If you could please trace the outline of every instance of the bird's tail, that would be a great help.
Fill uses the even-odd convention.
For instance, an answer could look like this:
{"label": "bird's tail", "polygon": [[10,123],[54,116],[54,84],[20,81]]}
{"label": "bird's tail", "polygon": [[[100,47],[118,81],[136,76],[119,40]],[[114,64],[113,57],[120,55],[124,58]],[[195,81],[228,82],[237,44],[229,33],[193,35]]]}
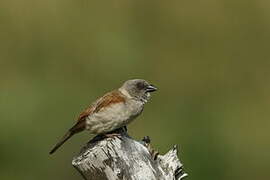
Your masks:
{"label": "bird's tail", "polygon": [[75,134],[70,131],[68,131],[62,138],[53,148],[49,153],[50,154],[52,154],[62,145],[71,137],[73,136],[71,135]]}
{"label": "bird's tail", "polygon": [[80,121],[76,124],[70,129],[69,130],[61,139],[53,148],[49,153],[50,154],[52,154],[62,145],[70,138],[75,134],[85,129],[85,120],[81,121]]}

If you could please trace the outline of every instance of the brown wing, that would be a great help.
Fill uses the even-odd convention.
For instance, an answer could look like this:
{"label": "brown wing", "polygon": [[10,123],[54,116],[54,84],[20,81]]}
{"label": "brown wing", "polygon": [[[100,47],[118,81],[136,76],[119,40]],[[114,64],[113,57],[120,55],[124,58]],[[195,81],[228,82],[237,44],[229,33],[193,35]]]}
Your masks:
{"label": "brown wing", "polygon": [[111,92],[110,92],[106,94],[102,97],[97,100],[96,103],[95,103],[86,109],[79,115],[78,120],[79,121],[81,121],[85,119],[85,118],[93,113],[97,113],[98,112],[104,108],[116,103],[125,102],[125,98],[123,94],[120,91],[116,90]]}
{"label": "brown wing", "polygon": [[104,108],[109,106],[113,104],[120,103],[125,103],[125,98],[124,96],[120,91],[116,90],[114,91],[113,91],[104,95],[103,97],[99,99],[97,103],[93,112],[95,113],[98,112]]}

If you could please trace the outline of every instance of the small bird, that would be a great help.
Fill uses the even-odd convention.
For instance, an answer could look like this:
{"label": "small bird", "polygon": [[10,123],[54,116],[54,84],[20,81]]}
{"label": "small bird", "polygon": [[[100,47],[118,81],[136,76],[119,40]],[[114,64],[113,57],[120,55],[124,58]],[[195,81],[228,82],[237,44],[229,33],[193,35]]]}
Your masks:
{"label": "small bird", "polygon": [[99,135],[105,135],[109,132],[125,126],[137,117],[143,111],[144,105],[150,98],[150,93],[155,91],[158,89],[153,85],[149,84],[146,80],[140,79],[133,79],[127,81],[118,89],[105,94],[105,95],[98,99],[84,111],[79,115],[77,122],[73,127],[68,130],[68,131],[62,138],[54,147],[50,152],[50,154],[54,153],[59,147],[71,137],[75,134],[80,132],[84,130],[89,130],[90,134]]}

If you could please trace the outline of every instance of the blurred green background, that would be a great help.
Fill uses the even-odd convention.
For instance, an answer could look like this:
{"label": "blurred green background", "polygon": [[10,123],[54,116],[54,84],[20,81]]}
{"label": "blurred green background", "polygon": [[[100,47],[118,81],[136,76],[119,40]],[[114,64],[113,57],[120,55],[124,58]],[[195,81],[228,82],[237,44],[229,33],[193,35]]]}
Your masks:
{"label": "blurred green background", "polygon": [[48,151],[74,122],[80,112],[99,96],[121,85],[123,81],[133,78],[144,78],[159,87],[159,91],[153,95],[143,114],[129,126],[129,134],[138,140],[147,135],[151,136],[154,147],[164,154],[175,144],[180,145],[180,156],[190,179],[197,180],[269,179],[270,157],[270,121],[270,95],[270,0],[212,0],[196,1],[192,0],[172,1],[115,0],[103,1],[69,0],[48,0],[44,1],[28,0],[0,0],[0,145],[0,180],[59,179],[71,180],[82,179],[71,164],[71,159],[90,138],[90,134],[84,133],[75,136],[68,142],[53,156],[49,156]]}

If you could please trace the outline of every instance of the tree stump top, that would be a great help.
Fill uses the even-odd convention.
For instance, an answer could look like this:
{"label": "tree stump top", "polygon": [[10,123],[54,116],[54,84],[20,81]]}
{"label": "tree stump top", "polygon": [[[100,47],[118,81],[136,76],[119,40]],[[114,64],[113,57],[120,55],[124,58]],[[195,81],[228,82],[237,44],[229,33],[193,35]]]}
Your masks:
{"label": "tree stump top", "polygon": [[137,141],[128,136],[125,130],[119,130],[116,132],[122,135],[111,138],[106,138],[98,136],[91,140],[81,151],[77,156],[73,158],[72,164],[86,180],[124,180],[122,179],[131,180],[180,180],[188,175],[183,171],[183,166],[177,156],[177,147],[175,146],[167,153],[164,155],[160,155],[150,147],[150,139],[145,137],[143,141]]}

